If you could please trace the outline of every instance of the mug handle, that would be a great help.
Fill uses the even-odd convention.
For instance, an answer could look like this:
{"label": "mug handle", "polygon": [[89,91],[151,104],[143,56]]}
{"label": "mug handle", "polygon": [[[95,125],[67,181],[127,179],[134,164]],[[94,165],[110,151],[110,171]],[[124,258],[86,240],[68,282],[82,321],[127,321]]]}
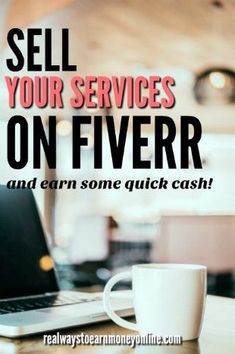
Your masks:
{"label": "mug handle", "polygon": [[132,271],[125,271],[127,272],[122,272],[118,274],[113,276],[107,283],[104,289],[103,296],[103,300],[104,308],[109,317],[117,324],[122,327],[132,330],[137,331],[137,325],[136,323],[132,323],[128,321],[123,319],[114,312],[111,306],[110,295],[112,289],[115,284],[123,279],[132,278]]}

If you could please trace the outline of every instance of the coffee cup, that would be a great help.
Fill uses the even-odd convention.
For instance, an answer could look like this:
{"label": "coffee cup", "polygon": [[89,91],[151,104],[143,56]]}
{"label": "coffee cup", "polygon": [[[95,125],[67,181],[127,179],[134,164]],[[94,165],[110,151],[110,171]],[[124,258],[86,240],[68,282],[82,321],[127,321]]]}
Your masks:
{"label": "coffee cup", "polygon": [[[142,335],[146,335],[150,334],[154,335],[167,336],[178,335],[182,337],[182,340],[192,340],[198,338],[200,333],[206,298],[206,280],[207,271],[206,267],[202,265],[184,264],[141,264],[134,265],[130,271],[122,272],[112,277],[106,284],[103,295],[103,302],[105,310],[109,317],[117,324],[125,328],[132,330],[137,331]],[[136,323],[130,322],[118,316],[112,309],[110,298],[110,293],[114,285],[118,282],[126,279],[131,279],[132,283],[134,310],[136,319]]]}

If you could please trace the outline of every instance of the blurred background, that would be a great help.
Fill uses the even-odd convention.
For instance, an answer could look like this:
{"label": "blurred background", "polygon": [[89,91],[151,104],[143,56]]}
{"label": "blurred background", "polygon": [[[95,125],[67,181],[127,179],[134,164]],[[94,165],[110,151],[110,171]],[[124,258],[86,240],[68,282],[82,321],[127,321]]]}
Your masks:
{"label": "blurred background", "polygon": [[[136,179],[152,178],[181,179],[214,178],[212,188],[207,190],[176,190],[134,191],[130,193],[124,190],[34,190],[46,229],[62,288],[67,289],[77,288],[97,290],[102,288],[111,275],[135,263],[152,262],[181,262],[206,264],[208,268],[208,293],[235,297],[235,189],[234,185],[235,169],[235,48],[234,44],[235,26],[235,0],[144,0],[0,0],[1,61],[0,74],[0,135],[1,183],[5,183],[10,179],[73,179],[79,181],[86,179]],[[200,149],[203,165],[203,170],[194,170],[193,165],[187,170],[168,170],[167,166],[162,170],[131,170],[132,151],[131,146],[132,136],[130,130],[124,157],[124,167],[119,171],[112,169],[110,151],[104,149],[104,169],[93,170],[93,151],[92,126],[82,134],[88,137],[89,146],[82,149],[83,167],[79,170],[72,170],[70,161],[72,136],[71,115],[106,115],[107,111],[95,110],[72,110],[67,103],[71,94],[69,84],[71,77],[76,74],[81,76],[90,75],[128,75],[132,76],[169,75],[175,77],[176,85],[173,91],[176,97],[176,105],[172,110],[136,109],[112,109],[108,112],[116,117],[123,115],[168,115],[174,119],[178,128],[180,115],[194,115],[200,119],[203,131]],[[61,28],[70,28],[70,62],[78,66],[78,73],[58,73],[65,82],[64,98],[65,106],[63,110],[38,109],[34,107],[26,111],[17,106],[17,113],[26,116],[31,126],[33,115],[41,114],[46,128],[48,114],[57,115],[57,149],[58,169],[49,171],[45,162],[41,170],[33,170],[31,157],[26,168],[18,171],[11,169],[6,162],[6,123],[15,112],[8,108],[8,97],[4,79],[5,75],[14,75],[6,69],[5,59],[12,56],[6,42],[7,31],[14,26],[24,29],[30,27],[53,28],[53,59],[56,63],[61,61]],[[150,125],[145,132],[149,139],[149,147],[142,150],[147,159],[153,158],[154,131]],[[39,62],[43,60],[45,43],[43,36],[36,39],[42,50],[37,57]],[[176,155],[180,153],[178,136],[174,145]],[[22,70],[17,76],[35,75]],[[23,40],[20,47],[25,51],[25,44]]]}

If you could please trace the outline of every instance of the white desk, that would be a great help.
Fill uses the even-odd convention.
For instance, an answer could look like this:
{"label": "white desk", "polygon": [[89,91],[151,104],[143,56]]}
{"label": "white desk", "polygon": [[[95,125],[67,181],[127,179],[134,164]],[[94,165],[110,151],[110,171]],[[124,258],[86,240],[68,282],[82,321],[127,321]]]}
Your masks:
{"label": "white desk", "polygon": [[[34,336],[33,337],[19,340],[0,339],[0,354],[27,353],[47,353],[62,354],[71,353],[94,354],[117,354],[127,354],[131,353],[138,354],[198,354],[235,354],[235,299],[223,298],[222,297],[208,296],[203,327],[200,339],[197,341],[188,341],[179,346],[147,346],[137,347],[133,350],[127,346],[80,346],[75,349],[73,349],[68,346],[44,346],[42,340],[42,335]],[[82,332],[89,334],[127,334],[135,333],[119,327],[109,321],[105,323],[87,326],[85,327],[60,331],[61,334],[78,334]]]}

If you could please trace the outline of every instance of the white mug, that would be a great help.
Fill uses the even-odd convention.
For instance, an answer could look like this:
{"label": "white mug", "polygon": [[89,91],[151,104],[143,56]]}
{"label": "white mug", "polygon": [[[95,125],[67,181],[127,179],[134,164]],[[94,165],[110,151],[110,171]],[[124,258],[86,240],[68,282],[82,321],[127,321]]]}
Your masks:
{"label": "white mug", "polygon": [[[201,265],[181,264],[141,264],[132,266],[132,270],[120,273],[111,278],[106,285],[103,294],[103,302],[105,310],[110,318],[117,324],[125,328],[137,331],[142,335],[150,334],[163,336],[178,335],[182,337],[182,340],[190,340],[198,338],[200,333],[206,298],[206,277],[207,271],[206,267]],[[110,293],[113,286],[118,282],[127,278],[132,279],[134,309],[137,323],[133,323],[119,317],[112,309],[110,299]]]}

